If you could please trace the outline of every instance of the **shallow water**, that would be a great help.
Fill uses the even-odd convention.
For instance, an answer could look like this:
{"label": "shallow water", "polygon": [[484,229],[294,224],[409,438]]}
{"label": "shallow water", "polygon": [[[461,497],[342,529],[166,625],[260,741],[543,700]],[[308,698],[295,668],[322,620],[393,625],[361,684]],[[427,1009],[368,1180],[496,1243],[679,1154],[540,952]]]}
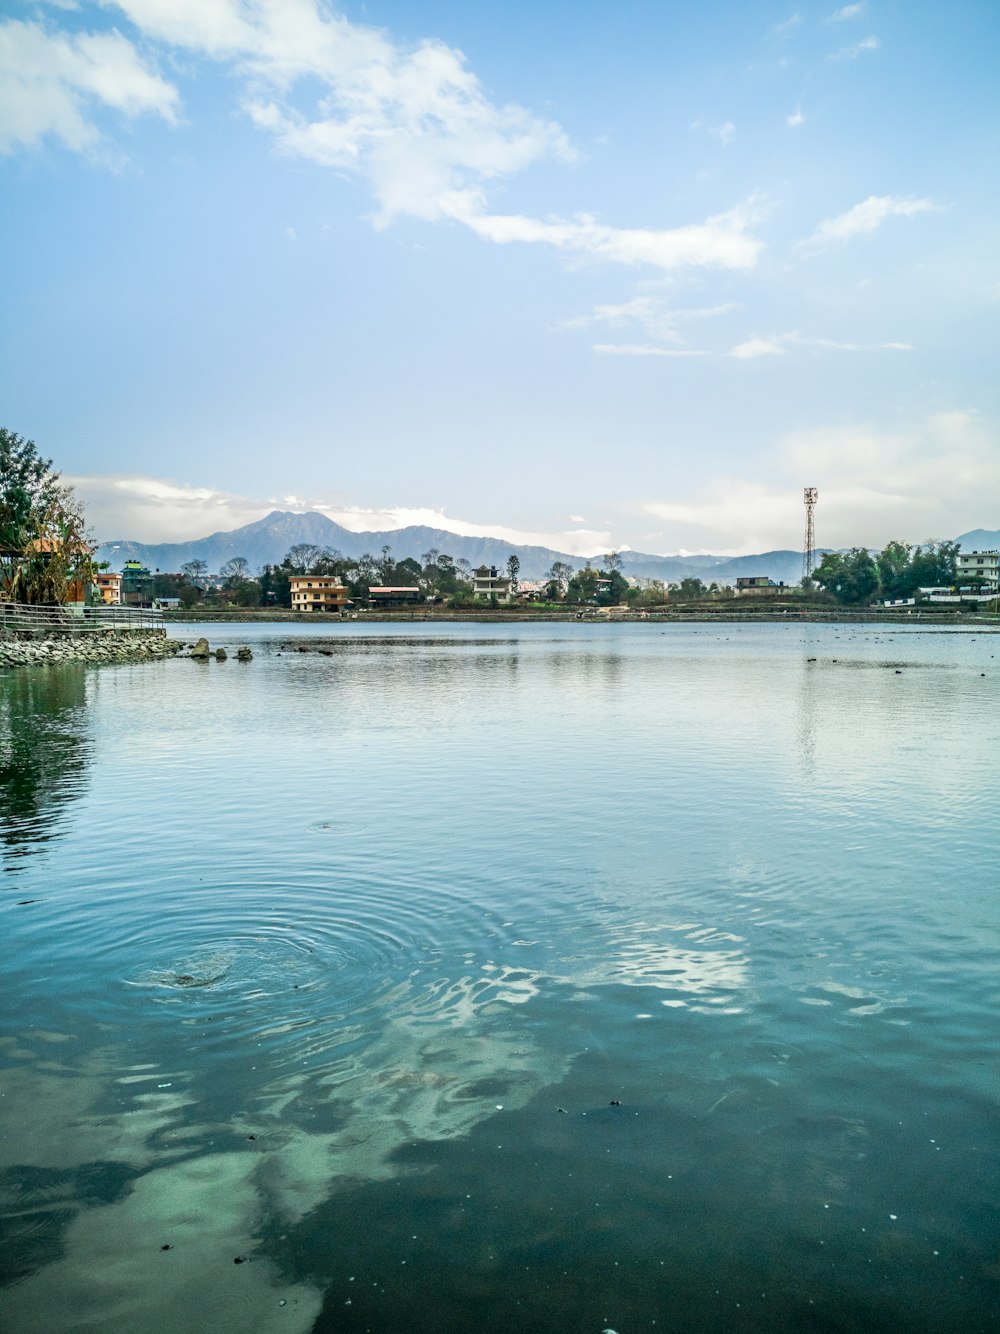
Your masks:
{"label": "shallow water", "polygon": [[59,668],[0,675],[0,995],[0,1327],[14,1331],[466,1331],[993,1330],[1000,1297],[997,830],[1000,635],[885,626],[349,625],[208,627],[213,644],[253,643],[254,661]]}

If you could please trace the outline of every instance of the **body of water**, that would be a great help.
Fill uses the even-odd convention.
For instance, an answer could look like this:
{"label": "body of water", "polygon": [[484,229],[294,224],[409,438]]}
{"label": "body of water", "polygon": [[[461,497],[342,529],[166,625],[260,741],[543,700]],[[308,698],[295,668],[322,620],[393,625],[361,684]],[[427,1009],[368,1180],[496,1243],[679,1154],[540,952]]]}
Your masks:
{"label": "body of water", "polygon": [[995,1330],[1000,1308],[1000,1017],[997,795],[1000,788],[1000,635],[877,625],[365,625],[193,627],[218,644],[252,643],[255,659],[19,671],[0,676],[0,1327],[9,1332],[439,1334]]}

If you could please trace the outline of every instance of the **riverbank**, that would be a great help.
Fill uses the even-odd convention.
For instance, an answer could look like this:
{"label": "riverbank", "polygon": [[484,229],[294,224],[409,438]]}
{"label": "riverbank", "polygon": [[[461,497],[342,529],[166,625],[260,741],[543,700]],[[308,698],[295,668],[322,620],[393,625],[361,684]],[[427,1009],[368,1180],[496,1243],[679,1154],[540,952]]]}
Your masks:
{"label": "riverbank", "polygon": [[136,662],[162,659],[176,655],[183,646],[181,642],[168,638],[165,629],[123,629],[69,634],[50,634],[42,638],[24,637],[0,639],[0,670],[71,663],[97,664]]}
{"label": "riverbank", "polygon": [[981,630],[993,626],[1000,629],[1000,616],[938,611],[876,609],[736,610],[730,605],[715,610],[641,611],[606,609],[531,612],[523,608],[478,610],[429,607],[420,609],[360,611],[346,617],[339,614],[305,613],[271,609],[169,612],[163,614],[166,624],[233,624],[262,623],[310,625],[314,624],[426,622],[431,623],[636,623],[776,623],[914,624],[944,625]]}

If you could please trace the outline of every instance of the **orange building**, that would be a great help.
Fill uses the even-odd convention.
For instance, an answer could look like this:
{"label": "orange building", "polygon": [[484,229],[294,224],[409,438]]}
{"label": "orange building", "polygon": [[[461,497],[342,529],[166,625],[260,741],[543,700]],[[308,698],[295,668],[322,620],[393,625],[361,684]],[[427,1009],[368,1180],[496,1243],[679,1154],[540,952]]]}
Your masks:
{"label": "orange building", "polygon": [[99,572],[94,577],[94,583],[100,592],[103,602],[109,605],[121,605],[122,599],[122,577],[121,573],[105,572]]}
{"label": "orange building", "polygon": [[337,576],[305,575],[307,576],[293,576],[289,579],[291,595],[291,606],[293,611],[310,612],[340,612],[346,609],[348,602],[348,590]]}

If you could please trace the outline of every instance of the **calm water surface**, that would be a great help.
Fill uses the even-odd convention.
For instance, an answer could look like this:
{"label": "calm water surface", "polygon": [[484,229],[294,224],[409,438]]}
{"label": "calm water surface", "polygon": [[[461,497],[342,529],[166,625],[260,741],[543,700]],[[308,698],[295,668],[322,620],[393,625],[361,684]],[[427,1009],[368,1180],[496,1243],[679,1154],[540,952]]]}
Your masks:
{"label": "calm water surface", "polygon": [[543,1332],[996,1330],[1000,1308],[998,791],[1000,787],[1000,636],[925,629],[810,626],[350,625],[210,627],[213,645],[253,642],[255,661],[51,669],[0,675],[0,1328],[35,1332]]}

